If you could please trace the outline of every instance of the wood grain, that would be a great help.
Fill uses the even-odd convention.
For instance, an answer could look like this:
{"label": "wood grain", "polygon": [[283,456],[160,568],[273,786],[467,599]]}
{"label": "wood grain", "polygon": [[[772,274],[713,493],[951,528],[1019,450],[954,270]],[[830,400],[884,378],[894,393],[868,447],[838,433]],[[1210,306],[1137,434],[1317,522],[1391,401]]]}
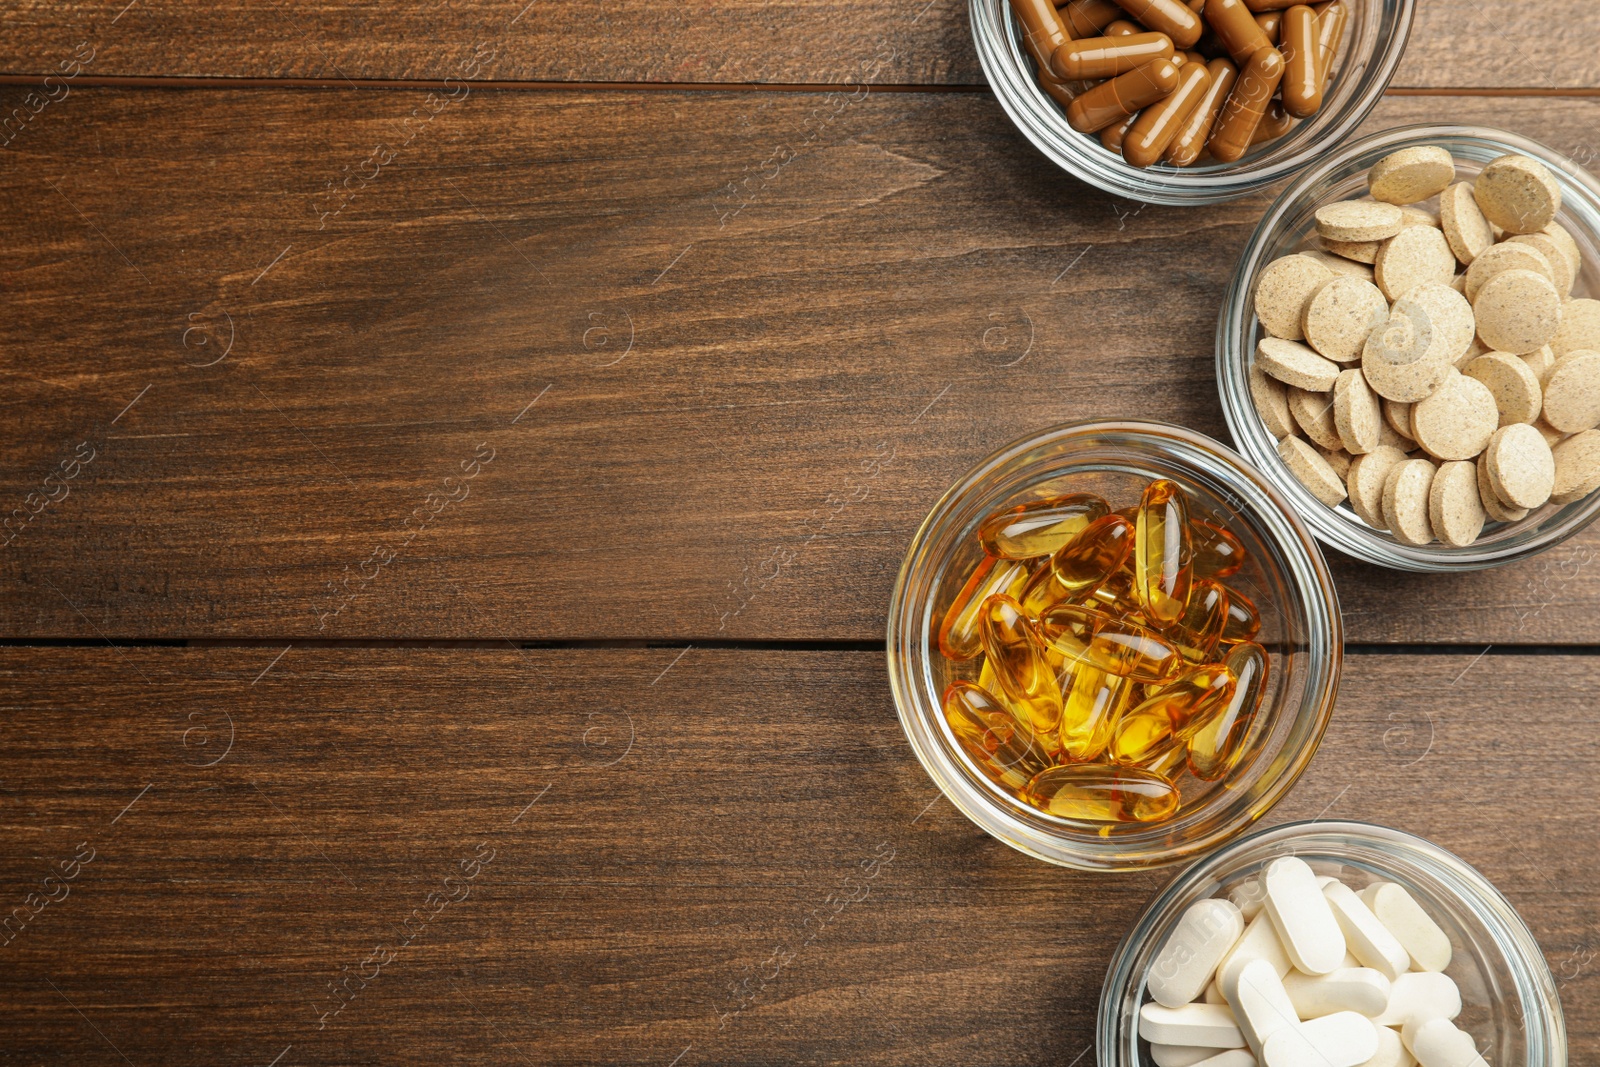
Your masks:
{"label": "wood grain", "polygon": [[[463,76],[462,63],[483,44],[494,56],[471,76],[504,80],[620,82],[978,85],[984,81],[971,40],[965,4],[957,0],[902,5],[880,0],[734,0],[675,5],[633,0],[603,5],[577,0],[460,0],[424,5],[273,3],[257,0],[221,7],[195,0],[95,0],[67,5],[25,0],[0,15],[0,73],[52,74],[81,41],[94,46],[93,75],[308,78],[337,83],[367,79],[437,79]],[[1396,87],[1590,89],[1600,84],[1600,60],[1586,43],[1600,36],[1600,12],[1591,4],[1541,0],[1422,0]]]}
{"label": "wood grain", "polygon": [[[12,1014],[5,1045],[18,1062],[255,1063],[305,1064],[398,1061],[585,1063],[1068,1063],[1088,1045],[1102,976],[1117,942],[1166,875],[1096,876],[1048,867],[985,837],[940,797],[902,740],[877,654],[716,651],[460,651],[254,648],[222,649],[3,649],[0,671],[9,707],[0,722],[0,881],[10,911],[83,842],[93,860],[1,950],[0,993]],[[1592,657],[1355,656],[1332,727],[1308,774],[1268,821],[1314,818],[1372,820],[1424,835],[1476,864],[1522,913],[1559,975],[1575,1063],[1600,1054],[1600,989],[1592,967],[1598,889],[1586,866],[1600,839],[1587,809],[1551,798],[1581,796],[1599,769],[1589,692],[1600,682]],[[366,969],[338,1015],[328,986]]]}
{"label": "wood grain", "polygon": [[[1065,179],[1020,139],[991,100],[965,95],[471,94],[421,123],[421,93],[90,91],[47,110],[0,174],[0,195],[16,209],[0,218],[1,511],[19,532],[0,552],[4,636],[879,640],[892,579],[917,523],[947,486],[981,457],[1022,433],[1071,419],[1140,415],[1224,434],[1211,366],[1214,323],[1226,279],[1266,197],[1204,211],[1138,207]],[[1463,578],[1401,577],[1351,564],[1337,568],[1351,641],[1593,643],[1597,532],[1524,564]],[[1429,119],[1500,122],[1573,152],[1592,138],[1600,102],[1396,98],[1383,106],[1374,126]]]}

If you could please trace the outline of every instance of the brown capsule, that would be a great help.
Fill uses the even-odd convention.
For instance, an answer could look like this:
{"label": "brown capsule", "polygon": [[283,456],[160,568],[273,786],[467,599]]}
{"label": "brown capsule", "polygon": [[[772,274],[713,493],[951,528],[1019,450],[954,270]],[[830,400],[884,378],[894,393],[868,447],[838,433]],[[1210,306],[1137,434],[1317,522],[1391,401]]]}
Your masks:
{"label": "brown capsule", "polygon": [[1064,109],[1069,106],[1079,90],[1058,80],[1045,67],[1039,67],[1039,83],[1044,92],[1054,100]]}
{"label": "brown capsule", "polygon": [[1298,120],[1289,115],[1279,99],[1275,99],[1269,103],[1267,110],[1252,137],[1251,145],[1253,146],[1275,140],[1290,131]]}
{"label": "brown capsule", "polygon": [[1248,7],[1254,12],[1258,13],[1282,10],[1304,1],[1302,0],[1245,0]]}
{"label": "brown capsule", "polygon": [[1270,47],[1272,43],[1242,0],[1212,0],[1206,11],[1206,21],[1236,64],[1243,65],[1261,48]]}
{"label": "brown capsule", "polygon": [[1177,787],[1165,777],[1136,768],[1077,764],[1052,767],[1044,771],[1028,784],[1023,797],[1042,810],[1062,818],[1110,824],[1156,822],[1176,813],[1180,801]]}
{"label": "brown capsule", "polygon": [[1152,61],[1098,85],[1075,98],[1068,110],[1068,121],[1073,128],[1084,133],[1096,132],[1121,121],[1172,92],[1178,84],[1178,69],[1167,59]]}
{"label": "brown capsule", "polygon": [[1220,114],[1207,146],[1214,158],[1222,162],[1233,162],[1242,157],[1250,146],[1251,140],[1283,75],[1284,65],[1281,54],[1274,48],[1264,48],[1256,52],[1245,65]]}
{"label": "brown capsule", "polygon": [[1119,19],[1107,26],[1103,36],[1114,37],[1124,37],[1134,35],[1142,31],[1135,23],[1125,20]]}
{"label": "brown capsule", "polygon": [[1143,110],[1126,136],[1122,148],[1124,158],[1135,167],[1147,167],[1157,162],[1181,130],[1183,125],[1203,99],[1211,81],[1211,74],[1206,66],[1196,63],[1181,68],[1179,87],[1161,101]]}
{"label": "brown capsule", "polygon": [[1109,151],[1120,154],[1126,134],[1136,121],[1140,112],[1130,116],[1123,122],[1106,127],[1100,134],[1101,144]]}
{"label": "brown capsule", "polygon": [[1174,58],[1173,41],[1164,34],[1147,32],[1118,37],[1097,37],[1070,41],[1057,50],[1052,58],[1052,72],[1061,80],[1077,80],[1111,78],[1126,72],[1143,63],[1153,60]]}
{"label": "brown capsule", "polygon": [[1207,0],[1186,0],[1186,5],[1197,15],[1203,16]]}
{"label": "brown capsule", "polygon": [[1203,29],[1201,18],[1181,0],[1117,0],[1118,4],[1135,20],[1148,29],[1168,35],[1178,48],[1189,48],[1197,42]]}
{"label": "brown capsule", "polygon": [[1280,42],[1280,38],[1282,18],[1282,13],[1277,11],[1253,15],[1254,19],[1271,45],[1278,46]]}
{"label": "brown capsule", "polygon": [[1309,6],[1298,4],[1283,12],[1280,50],[1284,59],[1285,70],[1280,87],[1284,111],[1296,118],[1307,118],[1321,108],[1322,90],[1319,75],[1317,29],[1317,17]]}
{"label": "brown capsule", "polygon": [[1054,5],[1048,0],[1010,0],[1012,9],[1023,31],[1024,40],[1031,54],[1041,63],[1047,63],[1056,50],[1069,40],[1066,28]]}
{"label": "brown capsule", "polygon": [[1107,27],[1122,17],[1123,10],[1110,0],[1072,0],[1059,9],[1059,13],[1069,34],[1074,38],[1098,36],[1104,34]]}
{"label": "brown capsule", "polygon": [[1325,94],[1326,86],[1350,11],[1343,0],[1334,1],[1316,6],[1317,16],[1318,75],[1319,90]]}
{"label": "brown capsule", "polygon": [[1206,64],[1212,78],[1206,92],[1166,151],[1166,162],[1176,166],[1189,166],[1196,162],[1205,150],[1206,142],[1227,97],[1237,78],[1237,69],[1227,58],[1216,58]]}

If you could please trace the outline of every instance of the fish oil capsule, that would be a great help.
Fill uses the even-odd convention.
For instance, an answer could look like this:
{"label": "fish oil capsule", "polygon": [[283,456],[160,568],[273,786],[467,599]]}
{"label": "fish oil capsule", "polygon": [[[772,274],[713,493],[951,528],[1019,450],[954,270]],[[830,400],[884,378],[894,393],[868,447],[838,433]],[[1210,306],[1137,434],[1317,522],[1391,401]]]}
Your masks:
{"label": "fish oil capsule", "polygon": [[1172,39],[1161,33],[1144,32],[1120,37],[1093,37],[1069,41],[1055,52],[1051,61],[1052,72],[1059,78],[1065,80],[1097,79],[1114,77],[1150,60],[1174,58],[1174,48]]}
{"label": "fish oil capsule", "polygon": [[1017,702],[1018,710],[1026,713],[1031,720],[1028,724],[1036,733],[1046,734],[1057,729],[1062,709],[1059,682],[1030,630],[1030,623],[1016,600],[1004,594],[990,597],[984,604],[979,626],[983,647],[1003,692]]}
{"label": "fish oil capsule", "polygon": [[1205,19],[1235,64],[1243,65],[1258,51],[1273,44],[1243,0],[1215,0],[1207,5]]}
{"label": "fish oil capsule", "polygon": [[1048,64],[1055,51],[1069,40],[1066,28],[1051,0],[1010,0],[1013,12],[1023,31],[1024,40],[1028,49],[1041,64]]}
{"label": "fish oil capsule", "polygon": [[1089,764],[1053,766],[1042,772],[1028,784],[1025,798],[1045,812],[1059,817],[1110,824],[1155,822],[1168,817],[1176,811],[1179,798],[1177,787],[1165,778],[1142,770]]}
{"label": "fish oil capsule", "polygon": [[957,682],[948,687],[943,698],[946,721],[961,747],[978,769],[998,784],[1020,791],[1035,776],[1050,765],[1048,758],[1026,725],[1018,722],[990,691],[971,683]]}
{"label": "fish oil capsule", "polygon": [[1178,69],[1169,59],[1152,61],[1098,85],[1075,98],[1068,110],[1068,122],[1076,130],[1086,133],[1097,132],[1128,117],[1172,92],[1178,84]]}
{"label": "fish oil capsule", "polygon": [[1221,633],[1221,640],[1226,643],[1253,641],[1259,633],[1261,626],[1259,610],[1249,598],[1236,590],[1228,589],[1227,621]]}
{"label": "fish oil capsule", "polygon": [[1231,698],[1235,682],[1225,666],[1213,663],[1183,675],[1160,689],[1137,706],[1123,713],[1114,730],[1110,747],[1110,759],[1119,764],[1140,764],[1162,751],[1169,740],[1183,738],[1191,723],[1204,723]]}
{"label": "fish oil capsule", "polygon": [[1242,744],[1264,694],[1268,675],[1268,658],[1261,645],[1245,642],[1231,649],[1224,663],[1234,680],[1234,691],[1220,712],[1189,736],[1187,766],[1193,776],[1205,781],[1215,781],[1227,774],[1244,754],[1246,747]]}
{"label": "fish oil capsule", "polygon": [[1082,762],[1101,758],[1110,743],[1116,724],[1131,698],[1133,686],[1127,679],[1106,673],[1085,662],[1072,666],[1070,679],[1064,688],[1063,707],[1057,739],[1062,757],[1073,761]]}
{"label": "fish oil capsule", "polygon": [[990,516],[979,526],[978,538],[988,555],[1009,559],[1029,559],[1050,555],[1080,534],[1090,523],[1108,512],[1108,506],[1103,499],[1091,493],[1077,493],[1037,500]]}
{"label": "fish oil capsule", "polygon": [[1317,37],[1317,16],[1308,5],[1297,4],[1283,12],[1280,50],[1284,60],[1285,69],[1280,88],[1283,106],[1288,115],[1298,118],[1306,118],[1316,113],[1322,105],[1322,81],[1319,74],[1319,45]]}
{"label": "fish oil capsule", "polygon": [[1237,69],[1227,58],[1216,58],[1206,64],[1212,80],[1200,103],[1191,113],[1166,153],[1166,161],[1175,166],[1189,166],[1196,162],[1205,150],[1206,141],[1237,78]]}
{"label": "fish oil capsule", "polygon": [[1200,37],[1203,27],[1199,16],[1179,0],[1118,0],[1118,4],[1135,20],[1150,30],[1168,35],[1178,48],[1187,49],[1196,44]]}
{"label": "fish oil capsule", "polygon": [[1275,48],[1263,48],[1253,54],[1244,66],[1219,118],[1208,144],[1213,157],[1222,162],[1233,162],[1244,155],[1273,95],[1276,91],[1284,73],[1284,63],[1281,55]]}
{"label": "fish oil capsule", "polygon": [[1148,167],[1159,161],[1195,108],[1199,106],[1211,81],[1210,71],[1204,64],[1185,64],[1180,73],[1178,87],[1165,98],[1141,112],[1126,136],[1122,148],[1124,158],[1135,167]]}
{"label": "fish oil capsule", "polygon": [[1025,612],[1035,618],[1060,601],[1102,584],[1118,570],[1131,553],[1133,538],[1133,526],[1118,515],[1105,515],[1095,520],[1080,535],[1057,550],[1048,563],[1029,583],[1021,600]]}
{"label": "fish oil capsule", "polygon": [[1168,634],[1175,643],[1181,656],[1190,664],[1207,664],[1214,661],[1228,617],[1228,593],[1224,586],[1212,579],[1200,579],[1193,584],[1188,608],[1183,619],[1169,629]]}
{"label": "fish oil capsule", "polygon": [[1155,623],[1171,623],[1181,618],[1186,609],[1191,579],[1192,543],[1185,499],[1180,488],[1169,480],[1159,479],[1146,486],[1137,515],[1134,552],[1134,586],[1136,595],[1148,618]]}
{"label": "fish oil capsule", "polygon": [[1103,671],[1140,682],[1164,682],[1178,672],[1184,662],[1175,647],[1151,629],[1131,621],[1074,605],[1060,605],[1046,612],[1039,621],[1039,634],[1046,644],[1068,662],[1087,662]]}
{"label": "fish oil capsule", "polygon": [[1238,572],[1243,565],[1246,555],[1243,545],[1237,537],[1224,526],[1202,519],[1190,519],[1193,550],[1192,569],[1195,578],[1227,578]]}
{"label": "fish oil capsule", "polygon": [[946,613],[938,635],[938,643],[941,654],[955,662],[970,659],[982,650],[979,625],[983,604],[991,596],[1002,593],[1015,596],[1022,591],[1029,577],[1027,567],[1023,562],[986,557],[975,570]]}
{"label": "fish oil capsule", "polygon": [[1110,0],[1072,0],[1058,11],[1070,36],[1076,39],[1102,35],[1108,26],[1123,17],[1122,9]]}

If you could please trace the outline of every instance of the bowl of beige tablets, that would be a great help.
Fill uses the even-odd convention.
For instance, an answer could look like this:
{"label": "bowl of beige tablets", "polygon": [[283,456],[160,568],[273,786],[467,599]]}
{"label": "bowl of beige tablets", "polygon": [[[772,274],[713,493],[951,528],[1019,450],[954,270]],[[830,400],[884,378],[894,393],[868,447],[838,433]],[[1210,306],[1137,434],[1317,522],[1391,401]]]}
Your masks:
{"label": "bowl of beige tablets", "polygon": [[1226,417],[1240,450],[1278,483],[1322,541],[1352,556],[1397,569],[1428,571],[1490,567],[1538,553],[1579,531],[1600,506],[1600,191],[1600,182],[1559,153],[1514,134],[1468,127],[1412,127],[1385,132],[1350,145],[1299,178],[1270,209],[1241,257],[1218,327],[1218,376]]}
{"label": "bowl of beige tablets", "polygon": [[1555,983],[1537,943],[1511,906],[1479,872],[1440,847],[1403,832],[1368,824],[1317,822],[1282,825],[1240,839],[1187,870],[1158,896],[1121,944],[1110,967],[1099,1009],[1097,1039],[1100,1067],[1504,1067],[1563,1067],[1567,1062],[1565,1027]]}

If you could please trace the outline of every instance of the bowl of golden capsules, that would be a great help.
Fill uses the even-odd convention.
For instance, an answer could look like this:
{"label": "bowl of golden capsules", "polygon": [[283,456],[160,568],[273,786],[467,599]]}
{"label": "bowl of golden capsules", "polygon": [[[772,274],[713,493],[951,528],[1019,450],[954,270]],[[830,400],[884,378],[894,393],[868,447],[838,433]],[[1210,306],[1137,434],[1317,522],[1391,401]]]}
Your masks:
{"label": "bowl of golden capsules", "polygon": [[968,0],[974,40],[987,79],[1005,111],[1036,147],[1065,170],[1104,190],[1144,202],[1176,205],[1214,203],[1247,195],[1291,176],[1351,135],[1382,97],[1404,53],[1416,0],[1321,0],[1306,4],[1269,0],[1069,0],[1058,7],[1050,0]]}
{"label": "bowl of golden capsules", "polygon": [[1569,538],[1600,516],[1600,181],[1568,157],[1521,135],[1472,126],[1416,125],[1384,131],[1350,142],[1305,171],[1270,206],[1240,257],[1219,318],[1216,373],[1225,416],[1237,447],[1275,483],[1319,540],[1354,558],[1403,571],[1436,572],[1485,568],[1528,558]]}
{"label": "bowl of golden capsules", "polygon": [[990,835],[1034,857],[1080,869],[1133,869],[1177,862],[1231,839],[1272,807],[1309,763],[1333,709],[1342,658],[1342,628],[1336,593],[1319,548],[1276,488],[1240,457],[1202,434],[1153,422],[1085,422],[1057,427],[1017,441],[984,460],[943,495],[915,535],[894,589],[888,625],[888,667],[900,721],[921,763],[950,800]]}

